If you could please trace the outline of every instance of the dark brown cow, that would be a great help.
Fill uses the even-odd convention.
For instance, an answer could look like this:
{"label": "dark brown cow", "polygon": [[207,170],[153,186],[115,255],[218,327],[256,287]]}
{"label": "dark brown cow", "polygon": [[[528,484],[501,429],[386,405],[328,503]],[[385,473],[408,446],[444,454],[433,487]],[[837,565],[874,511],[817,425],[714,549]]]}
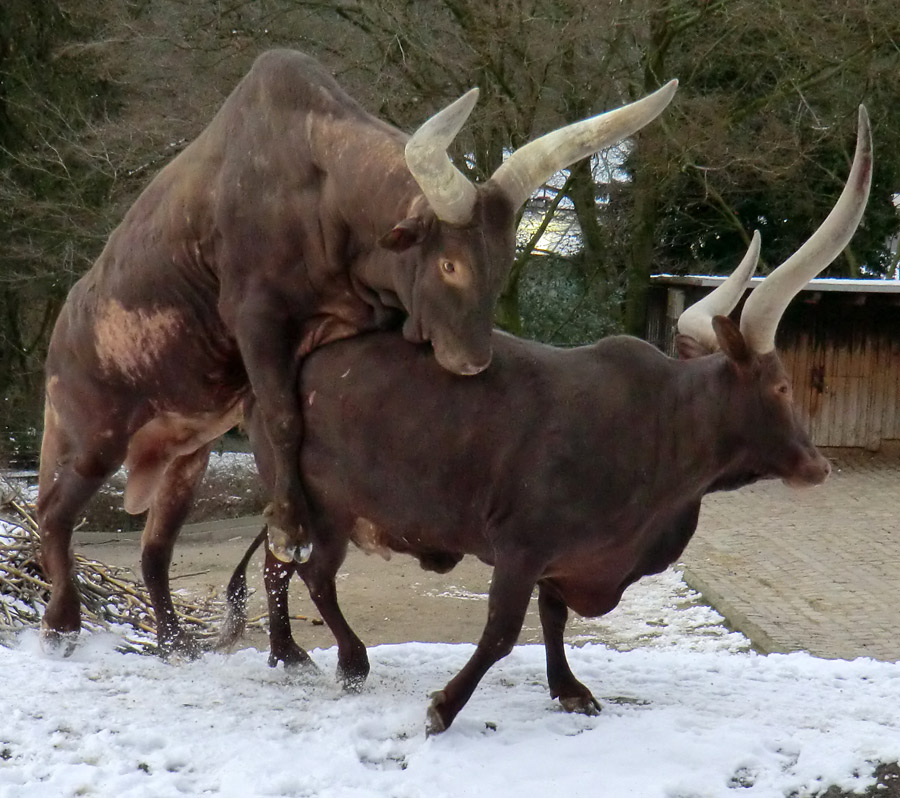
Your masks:
{"label": "dark brown cow", "polygon": [[402,325],[406,338],[431,344],[438,363],[455,374],[476,374],[491,362],[491,313],[513,258],[515,214],[531,192],[558,169],[641,128],[664,108],[675,92],[674,82],[639,102],[546,135],[515,152],[484,185],[474,185],[452,166],[445,151],[475,103],[475,89],[426,122],[411,138],[364,112],[312,58],[292,51],[274,51],[260,57],[205,130],[151,182],[112,235],[95,265],[72,289],[54,330],[47,361],[46,404],[38,505],[45,571],[54,589],[44,620],[44,639],[68,650],[80,626],[79,596],[72,578],[72,526],[91,494],[124,462],[129,472],[124,505],[132,514],[150,509],[142,540],[142,570],[155,608],[161,648],[191,650],[190,640],[180,632],[169,595],[168,570],[173,545],[195,487],[205,471],[211,442],[238,422],[243,400],[252,388],[273,453],[272,502],[267,510],[272,547],[284,559],[309,556],[305,528],[308,512],[297,467],[303,429],[295,388],[299,360],[319,345],[366,330]]}
{"label": "dark brown cow", "polygon": [[[616,607],[625,588],[643,575],[661,571],[678,558],[695,530],[703,495],[777,477],[792,485],[819,485],[831,469],[797,422],[787,375],[774,348],[774,331],[789,299],[840,252],[856,229],[866,203],[871,175],[871,139],[862,108],[857,151],[847,186],[829,218],[805,245],[751,293],[738,326],[727,317],[745,290],[759,253],[759,235],[737,271],[711,295],[685,312],[679,321],[681,360],[672,359],[638,339],[618,335],[586,347],[563,350],[495,333],[493,367],[473,380],[461,380],[439,370],[423,350],[390,333],[377,333],[328,346],[306,361],[299,388],[310,432],[302,453],[302,470],[313,508],[314,554],[306,564],[284,564],[267,555],[266,576],[270,614],[271,663],[302,664],[309,658],[292,640],[287,615],[287,583],[296,569],[339,645],[339,675],[350,684],[362,682],[369,668],[364,645],[349,627],[336,602],[335,575],[350,540],[370,552],[410,552],[428,569],[447,571],[468,553],[494,566],[487,621],[476,651],[461,672],[431,698],[427,731],[440,732],[449,726],[488,669],[514,646],[535,584],[545,641],[549,689],[567,710],[594,714],[600,705],[570,671],[562,642],[568,607],[585,616],[598,616]],[[252,413],[251,430],[261,474],[272,481],[272,454]],[[244,572],[252,547],[229,586],[233,600],[245,592]],[[240,622],[223,636],[223,643],[239,630]]]}

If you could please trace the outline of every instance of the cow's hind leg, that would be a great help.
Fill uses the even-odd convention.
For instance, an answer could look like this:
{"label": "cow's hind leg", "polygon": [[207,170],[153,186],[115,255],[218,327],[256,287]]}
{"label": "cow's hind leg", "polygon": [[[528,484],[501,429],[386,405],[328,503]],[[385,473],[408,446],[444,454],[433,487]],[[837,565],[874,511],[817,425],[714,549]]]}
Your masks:
{"label": "cow's hind leg", "polygon": [[156,616],[158,645],[162,657],[174,653],[193,658],[201,653],[196,641],[180,627],[171,597],[169,572],[174,546],[183,523],[191,507],[197,487],[203,478],[213,444],[209,443],[190,454],[179,456],[169,464],[152,499],[141,541],[141,561],[142,573]]}
{"label": "cow's hind leg", "polygon": [[548,585],[541,583],[539,587],[539,612],[543,631],[546,656],[548,682],[552,698],[559,698],[561,704],[566,711],[590,715],[597,715],[601,708],[589,689],[578,680],[571,671],[565,654],[564,633],[568,612],[565,602],[556,595]]}
{"label": "cow's hind leg", "polygon": [[[42,620],[42,641],[48,649],[61,651],[65,656],[71,653],[81,625],[79,593],[74,578],[74,559],[71,546],[73,529],[89,500],[124,460],[125,438],[111,427],[95,437],[87,436],[76,439],[68,432],[48,401],[45,413],[45,423],[41,451],[37,516],[40,533],[43,570],[51,585],[51,597]],[[80,433],[85,433],[84,425],[77,425]],[[96,446],[87,445],[92,440]]]}
{"label": "cow's hind leg", "polygon": [[474,654],[459,673],[440,691],[434,693],[427,713],[426,734],[430,735],[445,731],[469,699],[483,676],[493,664],[511,652],[519,635],[539,569],[521,557],[507,557],[497,560],[489,594],[488,619]]}
{"label": "cow's hind leg", "polygon": [[365,645],[350,627],[338,604],[335,579],[337,571],[346,556],[346,535],[339,534],[337,529],[326,529],[322,535],[322,519],[313,521],[316,541],[311,559],[307,563],[297,566],[297,570],[307,587],[311,598],[334,636],[338,646],[337,676],[347,690],[357,691],[362,688],[370,670],[370,666]]}
{"label": "cow's hind leg", "polygon": [[292,635],[288,605],[288,590],[291,577],[296,567],[293,562],[283,562],[273,555],[267,543],[265,553],[264,578],[267,599],[270,651],[268,661],[270,667],[277,667],[279,662],[283,662],[287,670],[303,667],[315,667],[307,652],[296,643]]}

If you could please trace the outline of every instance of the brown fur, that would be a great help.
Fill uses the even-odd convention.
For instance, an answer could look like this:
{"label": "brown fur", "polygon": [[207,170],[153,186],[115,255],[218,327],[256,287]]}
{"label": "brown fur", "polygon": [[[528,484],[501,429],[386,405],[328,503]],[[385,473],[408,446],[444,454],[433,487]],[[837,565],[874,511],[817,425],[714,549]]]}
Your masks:
{"label": "brown fur", "polygon": [[[45,571],[52,583],[52,597],[44,618],[45,638],[51,641],[78,632],[80,611],[69,552],[73,525],[92,493],[124,462],[130,470],[125,507],[130,512],[150,511],[143,558],[145,576],[153,586],[162,650],[193,648],[179,630],[167,593],[167,566],[184,513],[172,511],[172,495],[186,501],[202,475],[210,442],[239,421],[242,400],[253,392],[275,456],[269,521],[295,546],[305,542],[309,514],[297,466],[304,429],[295,386],[299,361],[317,347],[370,329],[400,327],[412,340],[430,341],[442,366],[465,374],[485,367],[490,359],[490,330],[494,304],[513,259],[514,211],[504,194],[489,184],[479,187],[470,224],[452,227],[436,219],[403,161],[406,135],[363,111],[311,57],[282,49],[262,55],[202,133],[154,178],[124,217],[91,270],[72,288],[52,335],[47,362],[47,402],[38,503]],[[450,258],[466,271],[467,283],[450,285],[441,277],[441,261]],[[421,231],[414,241],[403,233],[386,248],[378,244],[392,229]]]}
{"label": "brown fur", "polygon": [[[449,568],[464,555],[473,555],[494,566],[486,627],[471,661],[433,700],[429,713],[429,731],[438,732],[450,725],[489,667],[508,652],[516,641],[533,587],[538,586],[550,691],[568,711],[596,712],[600,705],[569,670],[562,641],[568,607],[585,616],[600,616],[615,607],[627,586],[646,574],[660,572],[679,557],[695,530],[702,497],[712,491],[737,488],[759,479],[778,477],[792,484],[819,484],[831,469],[797,422],[784,369],[775,353],[758,357],[747,350],[736,324],[720,316],[715,327],[726,352],[710,354],[694,341],[691,360],[673,360],[636,338],[612,337],[591,346],[566,351],[496,333],[494,366],[474,379],[462,380],[440,372],[425,353],[390,334],[371,334],[321,349],[305,364],[299,394],[316,400],[305,407],[309,429],[302,456],[302,471],[313,505],[314,556],[305,565],[276,565],[267,553],[266,584],[269,597],[272,661],[301,662],[301,650],[291,638],[287,612],[287,585],[293,570],[300,574],[339,644],[339,674],[353,686],[369,673],[364,645],[348,626],[337,605],[335,575],[350,541],[361,543],[355,530],[360,517],[377,530],[378,545],[419,557],[424,567]],[[247,419],[262,478],[272,481],[272,456],[254,410]]]}

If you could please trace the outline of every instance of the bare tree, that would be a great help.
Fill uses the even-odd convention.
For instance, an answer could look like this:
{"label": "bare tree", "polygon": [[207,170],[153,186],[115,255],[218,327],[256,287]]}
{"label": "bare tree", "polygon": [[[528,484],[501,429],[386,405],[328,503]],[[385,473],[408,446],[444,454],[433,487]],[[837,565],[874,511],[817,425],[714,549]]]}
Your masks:
{"label": "bare tree", "polygon": [[[900,186],[900,19],[891,0],[788,2],[781,0],[640,0],[626,4],[610,0],[381,0],[128,0],[10,0],[0,6],[0,286],[0,390],[7,416],[22,412],[36,423],[43,351],[56,308],[73,281],[87,268],[132,200],[155,172],[202,129],[259,52],[275,46],[299,47],[319,57],[369,110],[409,130],[474,84],[482,89],[478,106],[455,145],[455,161],[475,179],[487,179],[509,150],[554,127],[629,102],[675,76],[682,82],[675,104],[629,143],[555,176],[526,210],[517,259],[497,319],[507,329],[561,342],[586,340],[613,329],[642,333],[646,288],[652,271],[728,271],[754,228],[762,229],[767,263],[794,249],[825,214],[847,171],[857,103],[866,102],[873,121],[876,151],[875,181],[866,218],[838,270],[845,274],[892,269],[886,241],[899,227],[892,199]],[[549,238],[567,241],[569,249],[547,252]]]}

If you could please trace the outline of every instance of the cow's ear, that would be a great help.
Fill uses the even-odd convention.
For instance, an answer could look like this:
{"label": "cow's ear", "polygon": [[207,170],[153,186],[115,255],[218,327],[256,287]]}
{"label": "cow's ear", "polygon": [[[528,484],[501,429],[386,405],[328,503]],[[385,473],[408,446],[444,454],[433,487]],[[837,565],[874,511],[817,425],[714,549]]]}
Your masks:
{"label": "cow's ear", "polygon": [[701,357],[711,354],[711,350],[709,349],[692,336],[678,333],[675,339],[675,345],[680,359],[685,360]]}
{"label": "cow's ear", "polygon": [[748,346],[744,337],[736,323],[727,316],[717,315],[711,321],[721,350],[734,362],[741,365],[749,364],[753,357],[752,352]]}
{"label": "cow's ear", "polygon": [[401,221],[379,240],[379,246],[395,252],[401,252],[421,242],[425,236],[425,226],[419,217],[410,217]]}

